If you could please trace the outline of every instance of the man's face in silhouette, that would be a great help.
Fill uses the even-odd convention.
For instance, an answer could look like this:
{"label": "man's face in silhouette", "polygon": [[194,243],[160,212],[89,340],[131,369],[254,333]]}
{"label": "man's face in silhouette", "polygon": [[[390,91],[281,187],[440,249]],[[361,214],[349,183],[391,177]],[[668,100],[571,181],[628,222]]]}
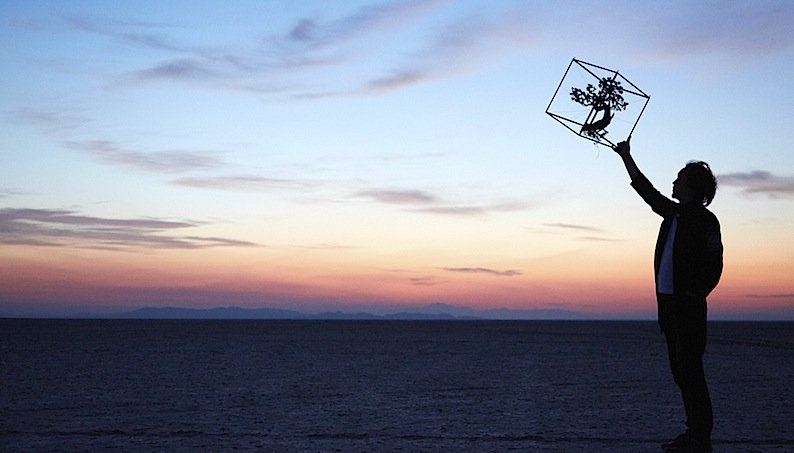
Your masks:
{"label": "man's face in silhouette", "polygon": [[673,183],[672,197],[679,200],[680,202],[685,203],[691,201],[694,197],[694,193],[688,183],[690,175],[690,169],[685,168],[678,172],[677,179]]}

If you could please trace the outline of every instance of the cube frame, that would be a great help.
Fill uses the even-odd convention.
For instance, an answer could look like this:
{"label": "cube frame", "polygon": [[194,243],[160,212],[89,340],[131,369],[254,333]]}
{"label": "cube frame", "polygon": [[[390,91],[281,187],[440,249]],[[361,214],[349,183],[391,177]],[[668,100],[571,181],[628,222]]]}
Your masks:
{"label": "cube frame", "polygon": [[624,140],[630,139],[651,97],[643,91],[618,71],[580,60],[574,57],[569,64],[554,93],[545,113],[579,136],[598,144],[605,146],[614,147],[620,139],[609,139],[608,125],[595,133],[586,133],[583,127],[594,120],[598,113],[596,108],[592,107],[584,119],[578,118],[570,118],[565,115],[553,112],[552,107],[558,99],[558,95],[572,68],[575,67],[590,75],[597,81],[607,77],[619,82],[625,94],[634,96],[643,103],[637,116],[631,124],[628,135]]}

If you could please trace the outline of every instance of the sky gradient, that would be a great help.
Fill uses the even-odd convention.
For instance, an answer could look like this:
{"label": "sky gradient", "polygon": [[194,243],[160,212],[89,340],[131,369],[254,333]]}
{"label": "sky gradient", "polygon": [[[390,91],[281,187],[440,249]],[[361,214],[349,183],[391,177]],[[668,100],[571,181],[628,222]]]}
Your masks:
{"label": "sky gradient", "polygon": [[651,256],[660,220],[634,193],[619,159],[611,150],[579,138],[544,113],[572,57],[617,70],[652,97],[631,139],[634,158],[655,186],[668,195],[677,172],[688,160],[706,160],[718,176],[719,188],[711,209],[722,223],[726,270],[710,301],[710,313],[733,319],[794,319],[794,163],[790,135],[794,122],[794,5],[790,2],[600,2],[448,1],[315,2],[290,0],[215,2],[6,2],[0,25],[0,97],[0,150],[0,314],[104,312],[148,306],[216,307],[275,307],[310,311],[363,310],[386,312],[437,302],[481,308],[564,309],[595,317],[652,318],[655,312]]}

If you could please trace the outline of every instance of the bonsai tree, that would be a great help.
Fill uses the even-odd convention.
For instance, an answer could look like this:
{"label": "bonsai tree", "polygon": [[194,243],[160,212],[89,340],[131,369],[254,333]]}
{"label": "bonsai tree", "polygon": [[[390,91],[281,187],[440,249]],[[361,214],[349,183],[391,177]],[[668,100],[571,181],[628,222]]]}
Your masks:
{"label": "bonsai tree", "polygon": [[612,78],[600,78],[598,84],[598,92],[592,84],[588,84],[585,90],[573,86],[570,94],[573,101],[584,106],[591,106],[595,113],[603,111],[604,113],[601,119],[596,120],[596,115],[593,116],[590,122],[586,122],[582,127],[581,132],[592,137],[600,136],[599,132],[603,131],[610,123],[614,115],[611,110],[620,111],[624,109],[628,106],[628,102],[624,100],[622,95],[624,90],[619,81]]}

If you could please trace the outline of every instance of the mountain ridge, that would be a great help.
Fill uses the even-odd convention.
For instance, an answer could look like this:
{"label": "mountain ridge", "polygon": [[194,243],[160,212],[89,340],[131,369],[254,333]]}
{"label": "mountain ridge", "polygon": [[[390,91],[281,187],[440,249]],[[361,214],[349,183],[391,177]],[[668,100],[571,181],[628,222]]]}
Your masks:
{"label": "mountain ridge", "polygon": [[533,320],[568,320],[585,319],[583,315],[575,312],[557,309],[528,309],[518,310],[505,308],[491,309],[476,309],[439,303],[433,303],[425,306],[412,308],[408,310],[377,314],[366,311],[333,311],[313,313],[277,308],[247,308],[234,306],[226,307],[215,307],[203,309],[180,307],[145,307],[133,310],[111,313],[79,313],[66,318],[96,319],[229,319],[316,320]]}

